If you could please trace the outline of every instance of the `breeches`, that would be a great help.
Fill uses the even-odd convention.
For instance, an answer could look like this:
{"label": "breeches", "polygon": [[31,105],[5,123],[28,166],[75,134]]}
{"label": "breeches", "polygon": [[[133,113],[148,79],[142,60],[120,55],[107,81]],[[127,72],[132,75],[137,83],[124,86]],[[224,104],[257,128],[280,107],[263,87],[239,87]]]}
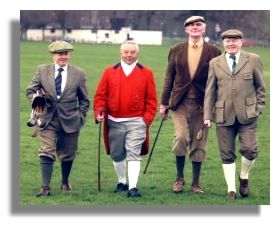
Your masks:
{"label": "breeches", "polygon": [[110,154],[113,161],[118,162],[126,159],[129,161],[137,161],[141,160],[140,154],[142,146],[146,138],[146,131],[147,127],[143,119],[141,118],[135,120],[129,121],[119,122],[115,122],[111,120],[108,120],[109,131],[108,135],[110,150]]}
{"label": "breeches", "polygon": [[235,148],[236,150],[235,144],[235,140],[237,135],[239,135],[240,148],[240,152],[242,156],[243,156],[249,160],[254,160],[257,156],[257,140],[256,133],[257,125],[257,121],[249,124],[241,124],[237,121],[231,126],[217,126],[216,129],[217,136],[220,152],[220,156],[223,163],[226,164],[232,163],[236,160]]}
{"label": "breeches", "polygon": [[78,144],[78,140],[79,132],[71,133],[66,133],[62,130],[57,117],[54,117],[52,121],[50,123],[47,128],[38,132],[38,135],[41,141],[41,146],[39,150],[39,156],[45,156],[55,160],[57,156],[57,158],[62,161],[71,161],[75,159]]}
{"label": "breeches", "polygon": [[185,156],[187,153],[191,160],[197,162],[201,162],[205,160],[206,152],[207,148],[206,148],[208,133],[208,129],[203,129],[203,137],[201,141],[196,140],[197,134],[203,124],[203,107],[199,104],[197,104],[195,100],[188,99],[173,113],[174,133],[173,146],[172,150],[176,156]]}

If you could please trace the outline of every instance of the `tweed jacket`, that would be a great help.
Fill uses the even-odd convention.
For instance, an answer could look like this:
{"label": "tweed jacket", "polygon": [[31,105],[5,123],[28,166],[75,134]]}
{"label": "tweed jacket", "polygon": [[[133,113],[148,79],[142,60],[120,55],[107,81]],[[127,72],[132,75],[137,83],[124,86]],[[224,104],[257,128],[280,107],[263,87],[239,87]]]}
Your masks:
{"label": "tweed jacket", "polygon": [[228,65],[224,54],[215,58],[210,62],[209,75],[206,87],[204,106],[204,120],[212,119],[219,126],[229,126],[234,124],[236,117],[241,124],[247,124],[256,120],[265,104],[265,85],[261,62],[259,56],[249,52],[241,51],[239,60],[234,74],[232,74]]}
{"label": "tweed jacket", "polygon": [[85,118],[89,107],[90,102],[88,96],[88,92],[86,86],[86,79],[84,71],[79,68],[73,66],[68,63],[67,74],[67,78],[65,87],[59,99],[57,97],[55,89],[55,67],[54,63],[49,65],[42,65],[38,67],[37,71],[32,80],[26,91],[26,95],[28,99],[32,99],[32,97],[37,90],[43,89],[46,94],[50,96],[51,100],[51,104],[47,108],[47,113],[41,117],[47,123],[42,129],[46,129],[56,111],[60,122],[63,129],[66,133],[70,133],[77,132],[80,128],[85,122]]}
{"label": "tweed jacket", "polygon": [[188,57],[188,41],[186,40],[185,42],[178,44],[171,48],[168,58],[168,65],[165,77],[162,95],[161,98],[161,105],[169,105],[172,110],[176,110],[177,106],[183,101],[185,97],[187,92],[192,88],[194,88],[197,94],[197,98],[200,99],[201,104],[203,104],[204,95],[206,83],[208,75],[209,61],[213,58],[221,54],[220,50],[216,47],[210,44],[204,42],[200,60],[196,71],[192,80],[189,70],[187,61]]}

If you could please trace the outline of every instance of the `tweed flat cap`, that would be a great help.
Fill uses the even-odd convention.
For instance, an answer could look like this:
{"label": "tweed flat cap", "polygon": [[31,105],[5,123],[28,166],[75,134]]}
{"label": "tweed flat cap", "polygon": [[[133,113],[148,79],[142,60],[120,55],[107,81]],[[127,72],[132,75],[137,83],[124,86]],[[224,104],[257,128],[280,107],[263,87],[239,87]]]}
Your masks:
{"label": "tweed flat cap", "polygon": [[225,31],[221,34],[221,36],[222,40],[226,38],[232,38],[241,39],[243,38],[243,34],[240,30],[234,29],[230,29]]}
{"label": "tweed flat cap", "polygon": [[184,23],[184,27],[185,27],[192,23],[200,21],[204,23],[205,23],[205,19],[201,16],[192,16],[188,18],[187,18]]}
{"label": "tweed flat cap", "polygon": [[48,48],[50,53],[64,52],[73,51],[74,49],[74,47],[69,43],[65,41],[55,41],[50,44]]}

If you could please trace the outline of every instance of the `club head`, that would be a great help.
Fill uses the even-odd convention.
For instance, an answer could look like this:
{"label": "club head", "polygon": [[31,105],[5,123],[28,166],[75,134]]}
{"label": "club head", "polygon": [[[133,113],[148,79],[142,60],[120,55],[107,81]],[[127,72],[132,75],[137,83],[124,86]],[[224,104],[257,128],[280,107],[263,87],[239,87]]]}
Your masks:
{"label": "club head", "polygon": [[35,126],[37,119],[36,117],[31,117],[27,122],[27,126],[30,127],[31,127]]}
{"label": "club head", "polygon": [[203,130],[206,126],[206,124],[204,124],[198,132],[196,138],[198,141],[202,140],[203,136]]}
{"label": "club head", "polygon": [[203,134],[203,129],[200,129],[198,133],[197,134],[196,138],[198,141],[202,140]]}

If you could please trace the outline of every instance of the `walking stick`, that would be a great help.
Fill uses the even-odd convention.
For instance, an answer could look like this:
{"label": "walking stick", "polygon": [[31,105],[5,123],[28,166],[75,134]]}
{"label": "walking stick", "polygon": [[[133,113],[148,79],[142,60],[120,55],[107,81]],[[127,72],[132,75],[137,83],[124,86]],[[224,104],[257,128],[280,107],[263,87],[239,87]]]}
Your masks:
{"label": "walking stick", "polygon": [[146,173],[149,163],[151,159],[154,148],[159,134],[163,123],[164,119],[162,119],[160,125],[155,139],[150,153],[148,160],[143,173],[144,175]]}
{"label": "walking stick", "polygon": [[[102,121],[99,121],[99,130],[98,145],[98,191],[101,191],[101,183],[100,178],[101,180],[100,167],[100,149],[101,137],[101,133]],[[102,115],[101,111],[100,113],[100,117]]]}

